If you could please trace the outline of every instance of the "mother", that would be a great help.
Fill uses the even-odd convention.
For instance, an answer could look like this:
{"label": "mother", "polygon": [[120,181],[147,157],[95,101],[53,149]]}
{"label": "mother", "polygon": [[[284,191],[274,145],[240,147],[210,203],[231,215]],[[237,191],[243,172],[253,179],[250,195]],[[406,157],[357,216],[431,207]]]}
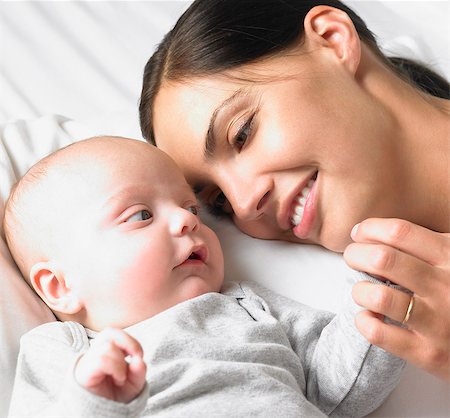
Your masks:
{"label": "mother", "polygon": [[[353,296],[357,303],[369,309],[357,317],[357,327],[369,341],[444,379],[450,380],[450,283],[449,166],[450,107],[448,82],[424,67],[407,60],[386,58],[380,51],[372,34],[354,12],[338,1],[264,0],[196,0],[164,39],[146,66],[140,106],[140,118],[143,135],[173,157],[205,203],[216,213],[227,213],[242,231],[255,237],[317,244],[342,253],[350,266],[397,283],[414,291],[413,298],[398,290],[364,282],[354,286]],[[403,327],[383,323],[382,315],[408,325]]]}

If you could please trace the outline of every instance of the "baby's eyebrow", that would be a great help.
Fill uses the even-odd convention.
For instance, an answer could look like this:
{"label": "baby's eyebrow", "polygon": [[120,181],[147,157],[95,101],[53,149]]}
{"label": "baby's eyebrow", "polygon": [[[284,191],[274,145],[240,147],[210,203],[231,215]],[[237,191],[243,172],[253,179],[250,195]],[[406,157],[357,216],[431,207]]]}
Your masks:
{"label": "baby's eyebrow", "polygon": [[210,160],[214,155],[215,150],[217,142],[217,139],[214,133],[214,128],[217,117],[219,114],[221,112],[231,105],[242,96],[246,94],[247,89],[243,88],[240,88],[218,106],[214,111],[211,117],[205,139],[205,145],[203,154],[206,160]]}
{"label": "baby's eyebrow", "polygon": [[114,219],[121,214],[124,209],[123,200],[117,196],[112,196],[104,202],[101,208],[104,215],[106,221]]}
{"label": "baby's eyebrow", "polygon": [[102,205],[102,209],[111,216],[117,216],[124,210],[126,205],[130,203],[130,199],[136,196],[139,196],[139,188],[133,186],[120,189],[121,190],[116,191],[107,198]]}
{"label": "baby's eyebrow", "polygon": [[121,189],[121,190],[117,192],[117,191],[112,194],[105,199],[103,206],[106,207],[113,205],[115,205],[125,199],[129,196],[133,194],[127,189]]}

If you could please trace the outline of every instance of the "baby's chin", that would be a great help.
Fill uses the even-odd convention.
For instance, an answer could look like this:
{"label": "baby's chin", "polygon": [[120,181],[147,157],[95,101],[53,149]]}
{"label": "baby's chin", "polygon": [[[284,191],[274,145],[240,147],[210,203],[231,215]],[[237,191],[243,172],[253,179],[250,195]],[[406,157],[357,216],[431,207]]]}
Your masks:
{"label": "baby's chin", "polygon": [[202,295],[208,293],[215,292],[219,292],[222,286],[223,280],[206,280],[200,277],[193,276],[188,278],[184,280],[181,296],[183,300],[182,301],[191,299]]}

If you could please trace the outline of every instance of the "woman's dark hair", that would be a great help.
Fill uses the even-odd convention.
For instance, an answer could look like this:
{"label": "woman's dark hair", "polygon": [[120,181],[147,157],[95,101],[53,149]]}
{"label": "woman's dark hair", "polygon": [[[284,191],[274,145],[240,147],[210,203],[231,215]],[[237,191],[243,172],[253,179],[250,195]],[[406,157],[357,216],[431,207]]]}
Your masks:
{"label": "woman's dark hair", "polygon": [[327,5],[345,11],[352,21],[362,41],[401,77],[427,93],[444,98],[450,98],[449,84],[445,79],[423,65],[412,60],[401,58],[388,58],[383,55],[378,46],[375,38],[362,19],[352,10],[338,0],[326,0],[322,1],[306,0],[196,0],[179,19],[175,26],[164,38],[145,66],[139,110],[142,135],[150,142],[155,143],[152,109],[154,100],[163,80],[180,81],[186,78],[213,74],[272,55],[291,46],[303,36],[303,21],[310,9],[317,5]]}

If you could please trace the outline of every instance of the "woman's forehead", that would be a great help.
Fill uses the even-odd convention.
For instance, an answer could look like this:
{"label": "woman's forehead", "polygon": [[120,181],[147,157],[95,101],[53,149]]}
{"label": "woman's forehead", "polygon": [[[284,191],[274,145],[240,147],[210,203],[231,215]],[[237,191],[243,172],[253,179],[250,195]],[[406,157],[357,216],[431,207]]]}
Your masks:
{"label": "woman's forehead", "polygon": [[230,96],[234,94],[239,87],[237,83],[228,82],[221,79],[199,79],[185,83],[165,83],[157,94],[154,104],[153,119],[154,129],[157,146],[174,157],[178,154],[187,152],[191,154],[201,152],[206,138],[211,118],[217,108]]}
{"label": "woman's forehead", "polygon": [[[179,147],[181,141],[176,137],[180,135],[189,135],[189,145],[194,146],[194,139],[205,138],[211,117],[221,104],[241,90],[262,90],[274,83],[286,80],[295,76],[311,57],[306,60],[304,55],[294,52],[290,55],[274,56],[258,62],[246,65],[214,75],[194,78],[177,81],[164,81],[153,103],[153,125],[156,141],[159,147],[174,141]],[[309,71],[306,67],[302,71]]]}
{"label": "woman's forehead", "polygon": [[162,126],[172,123],[172,120],[192,120],[196,122],[209,119],[215,107],[241,87],[238,83],[222,78],[200,78],[186,82],[168,83],[163,84],[156,97],[154,104],[154,124],[155,134],[159,131]]}

